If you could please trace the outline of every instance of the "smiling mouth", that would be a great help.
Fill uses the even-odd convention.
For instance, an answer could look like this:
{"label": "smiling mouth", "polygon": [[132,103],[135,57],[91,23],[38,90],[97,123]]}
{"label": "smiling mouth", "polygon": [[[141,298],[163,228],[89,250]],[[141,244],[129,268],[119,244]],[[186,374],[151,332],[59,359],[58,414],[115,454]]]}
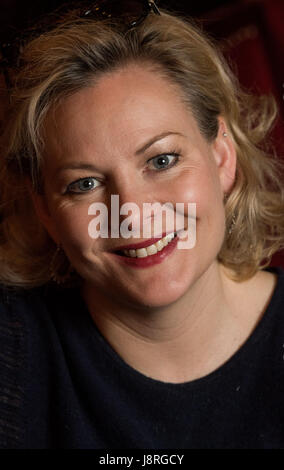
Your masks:
{"label": "smiling mouth", "polygon": [[137,249],[129,249],[119,250],[115,251],[115,254],[126,257],[135,258],[144,258],[152,256],[161,251],[169,244],[171,243],[173,239],[177,237],[177,233],[176,232],[172,232],[154,243],[145,247]]}

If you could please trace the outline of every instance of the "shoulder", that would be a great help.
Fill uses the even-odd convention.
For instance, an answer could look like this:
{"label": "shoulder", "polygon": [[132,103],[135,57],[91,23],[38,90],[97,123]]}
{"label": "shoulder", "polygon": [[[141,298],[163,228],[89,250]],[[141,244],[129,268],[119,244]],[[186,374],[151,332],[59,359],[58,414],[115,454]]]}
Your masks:
{"label": "shoulder", "polygon": [[258,306],[260,313],[265,313],[268,308],[273,309],[278,309],[284,313],[284,269],[281,267],[271,267],[264,270],[259,271],[253,280],[251,287],[251,290],[254,296],[256,304]]}
{"label": "shoulder", "polygon": [[24,310],[23,305],[18,289],[5,286],[0,283],[0,413],[1,417],[0,424],[0,448],[20,448],[24,438],[24,430],[22,417],[24,398],[23,388],[26,381],[27,367],[26,326],[24,316],[20,313]]}
{"label": "shoulder", "polygon": [[265,337],[277,338],[284,333],[284,269],[280,267],[270,267],[263,270],[259,271],[247,284],[244,290],[243,295],[239,297],[239,303],[242,307],[242,321],[247,325],[250,332],[254,331],[257,326]]}
{"label": "shoulder", "polygon": [[0,334],[2,341],[0,348],[2,349],[4,339],[10,337],[10,339],[25,335],[27,339],[32,335],[47,336],[47,325],[52,323],[52,318],[50,314],[55,308],[61,297],[61,291],[51,284],[47,284],[40,286],[31,288],[13,287],[0,284],[0,323],[1,329]]}
{"label": "shoulder", "polygon": [[9,347],[13,349],[15,354],[17,347],[19,351],[23,342],[26,342],[27,332],[31,330],[30,326],[34,323],[33,319],[37,316],[39,317],[44,309],[44,296],[42,295],[44,291],[43,287],[30,289],[8,286],[0,284],[0,352],[5,355],[5,349],[9,343]]}
{"label": "shoulder", "polygon": [[239,303],[245,302],[245,311],[250,312],[251,318],[255,316],[254,320],[257,322],[269,311],[274,311],[276,314],[284,312],[284,269],[280,267],[271,267],[258,271],[256,275],[244,284],[243,297],[239,297]]}
{"label": "shoulder", "polygon": [[225,289],[229,292],[232,303],[234,307],[239,313],[243,312],[246,317],[250,311],[250,315],[251,319],[253,316],[260,317],[264,314],[271,303],[274,306],[279,303],[283,305],[284,301],[284,268],[280,267],[269,267],[259,271],[252,277],[246,280],[239,282],[232,281],[232,278],[230,274],[228,275],[229,270],[225,268]]}
{"label": "shoulder", "polygon": [[226,290],[230,303],[234,318],[240,330],[241,340],[241,345],[257,330],[259,335],[260,330],[264,335],[268,335],[268,330],[272,335],[276,332],[284,334],[284,269],[280,267],[271,267],[258,271],[253,277],[241,282],[235,282],[226,277]]}
{"label": "shoulder", "polygon": [[30,288],[24,287],[8,286],[0,283],[0,309],[5,310],[9,309],[12,305],[17,307],[35,303],[44,305],[47,299],[59,297],[62,294],[63,290],[59,288],[53,283],[48,283],[43,285]]}
{"label": "shoulder", "polygon": [[[58,342],[59,329],[65,329],[71,320],[72,314],[76,306],[76,300],[80,302],[79,289],[57,286],[54,281],[40,286],[31,288],[13,287],[2,285],[0,283],[0,325],[9,322],[10,325],[12,321],[25,336],[28,343],[39,348],[48,348],[51,343]],[[0,343],[0,351],[2,347]]]}
{"label": "shoulder", "polygon": [[249,291],[251,292],[253,301],[252,306],[253,307],[257,308],[260,313],[261,314],[265,312],[273,299],[274,302],[275,297],[282,296],[284,301],[283,290],[278,288],[281,284],[283,287],[283,272],[280,268],[279,270],[262,270],[258,272],[252,280],[249,286]]}
{"label": "shoulder", "polygon": [[0,283],[0,417],[0,448],[21,448],[25,438],[25,429],[24,418],[26,405],[30,402],[30,390],[37,390],[37,385],[32,383],[40,376],[42,382],[50,367],[50,350],[57,339],[55,331],[52,325],[52,320],[47,307],[47,300],[55,290],[50,286],[46,285],[30,289],[6,286]]}

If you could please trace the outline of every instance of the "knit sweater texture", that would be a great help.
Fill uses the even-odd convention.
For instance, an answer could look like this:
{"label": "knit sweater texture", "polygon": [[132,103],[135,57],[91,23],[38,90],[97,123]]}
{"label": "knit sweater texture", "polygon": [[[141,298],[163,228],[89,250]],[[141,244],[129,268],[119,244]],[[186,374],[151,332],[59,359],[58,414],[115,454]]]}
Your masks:
{"label": "knit sweater texture", "polygon": [[57,448],[80,449],[169,449],[284,448],[284,268],[266,268],[278,274],[278,281],[268,307],[254,330],[246,341],[233,356],[213,372],[201,378],[183,383],[167,383],[146,376],[128,365],[111,346],[98,329],[77,289],[63,289],[51,283],[44,286],[28,290],[0,287],[0,448],[21,449],[48,449]]}

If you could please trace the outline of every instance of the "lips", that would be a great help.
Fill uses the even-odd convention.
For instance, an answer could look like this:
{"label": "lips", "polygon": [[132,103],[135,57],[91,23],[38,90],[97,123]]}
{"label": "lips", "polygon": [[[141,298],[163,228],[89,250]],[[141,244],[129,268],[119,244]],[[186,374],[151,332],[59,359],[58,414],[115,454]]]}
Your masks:
{"label": "lips", "polygon": [[132,257],[124,256],[122,252],[114,253],[111,254],[118,263],[129,268],[137,269],[141,269],[150,268],[163,262],[174,252],[177,246],[178,240],[178,236],[175,236],[163,249],[155,254],[149,256],[143,257]]}
{"label": "lips", "polygon": [[111,250],[110,251],[114,253],[120,251],[133,249],[134,250],[147,247],[157,242],[163,238],[168,234],[173,233],[173,231],[170,232],[165,232],[160,236],[161,237],[148,239],[142,242],[135,244],[123,245]]}

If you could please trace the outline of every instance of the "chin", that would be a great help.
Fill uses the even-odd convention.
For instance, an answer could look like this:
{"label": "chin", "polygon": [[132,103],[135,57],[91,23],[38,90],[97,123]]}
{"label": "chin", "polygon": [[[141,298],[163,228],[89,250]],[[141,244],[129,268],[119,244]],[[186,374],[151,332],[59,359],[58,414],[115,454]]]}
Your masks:
{"label": "chin", "polygon": [[166,307],[176,302],[183,297],[187,291],[188,286],[183,286],[173,281],[170,283],[168,283],[164,286],[159,288],[158,290],[153,288],[153,286],[148,289],[144,289],[140,292],[136,292],[130,297],[130,292],[127,293],[128,301],[130,303],[137,308],[161,308]]}

